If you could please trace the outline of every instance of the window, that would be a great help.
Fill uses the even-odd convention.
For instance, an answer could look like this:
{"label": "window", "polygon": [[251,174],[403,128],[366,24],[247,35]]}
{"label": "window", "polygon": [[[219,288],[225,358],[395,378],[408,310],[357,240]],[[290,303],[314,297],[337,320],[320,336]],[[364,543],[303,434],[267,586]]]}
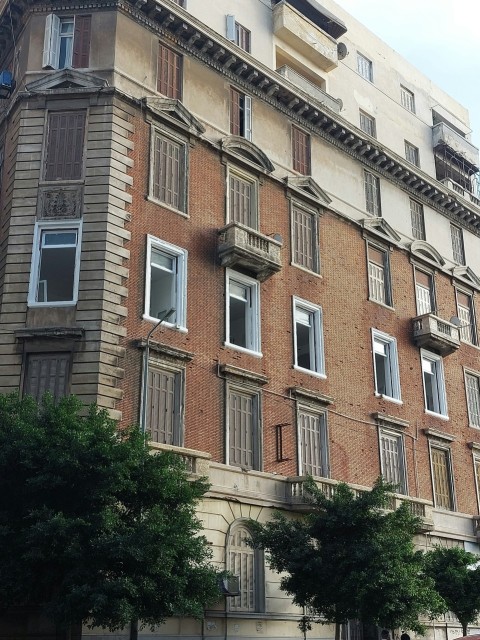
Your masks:
{"label": "window", "polygon": [[86,111],[67,111],[63,112],[48,112],[44,173],[46,181],[67,180],[80,180],[83,176],[83,160],[86,116]]}
{"label": "window", "polygon": [[390,306],[392,305],[392,300],[390,282],[388,252],[385,250],[369,244],[367,245],[368,255],[369,296],[371,300]]}
{"label": "window", "polygon": [[293,263],[296,265],[317,273],[319,272],[318,245],[318,234],[317,225],[318,217],[316,213],[301,207],[293,203],[292,208],[293,227],[292,232],[292,243]]}
{"label": "window", "polygon": [[293,169],[298,172],[304,175],[310,175],[311,171],[310,158],[310,135],[295,126],[292,126],[292,147]]}
{"label": "window", "polygon": [[251,535],[247,527],[242,523],[232,525],[227,542],[227,570],[233,575],[239,577],[239,595],[227,599],[230,611],[251,613],[263,610],[262,596],[263,578],[263,554],[261,550],[253,548],[249,543]]}
{"label": "window", "polygon": [[476,334],[475,319],[472,295],[456,289],[457,313],[461,322],[461,326],[459,331],[461,340],[468,343],[477,345]]}
{"label": "window", "polygon": [[360,110],[359,115],[360,129],[372,137],[376,137],[376,123],[375,119],[364,112]]}
{"label": "window", "polygon": [[258,189],[258,184],[256,180],[246,175],[229,170],[228,175],[228,222],[237,222],[253,229],[258,229],[258,203],[257,199]]}
{"label": "window", "polygon": [[165,320],[164,324],[186,330],[186,296],[187,274],[187,251],[151,236],[147,236],[147,251],[145,305],[145,319],[156,320],[161,319],[170,309],[174,309],[174,313]]}
{"label": "window", "polygon": [[327,433],[326,416],[324,412],[315,411],[305,407],[299,407],[297,414],[298,440],[299,446],[299,475],[303,476],[307,474],[320,477],[328,477],[328,464]]}
{"label": "window", "polygon": [[415,239],[422,240],[426,240],[424,217],[424,212],[423,205],[412,199],[410,199],[410,210],[411,216],[412,234]]}
{"label": "window", "polygon": [[364,78],[373,83],[373,66],[372,61],[367,58],[358,52],[357,53],[357,70],[360,75]]}
{"label": "window", "polygon": [[480,377],[476,374],[469,372],[465,372],[465,382],[469,422],[470,426],[480,428]]}
{"label": "window", "polygon": [[321,375],[325,374],[323,347],[323,340],[322,311],[321,307],[312,304],[293,297],[294,331],[294,350],[295,354],[294,363],[296,367],[310,371]]}
{"label": "window", "polygon": [[381,216],[380,180],[377,176],[366,170],[364,172],[364,183],[365,191],[366,209],[369,214],[376,216]]}
{"label": "window", "polygon": [[248,140],[252,140],[252,104],[251,97],[246,95],[235,89],[231,88],[230,93],[230,130],[231,134],[243,137]]}
{"label": "window", "polygon": [[424,393],[425,405],[426,411],[440,415],[447,416],[447,407],[442,358],[433,353],[421,350],[421,355]]}
{"label": "window", "polygon": [[227,38],[233,42],[238,46],[247,52],[251,52],[251,32],[239,23],[235,21],[235,15],[226,15],[227,23]]}
{"label": "window", "polygon": [[415,98],[414,93],[409,90],[405,87],[401,85],[401,103],[405,108],[415,114]]}
{"label": "window", "polygon": [[91,33],[91,15],[79,15],[72,17],[60,17],[54,14],[48,14],[46,20],[42,67],[54,69],[72,68],[89,68],[89,60]]}
{"label": "window", "polygon": [[427,273],[418,269],[415,269],[415,287],[416,297],[417,315],[423,315],[429,313],[434,313],[435,309],[434,283],[432,274]]}
{"label": "window", "polygon": [[71,364],[71,355],[68,351],[62,353],[28,353],[26,359],[26,367],[24,379],[24,394],[32,396],[39,402],[45,393],[50,392],[56,400],[68,394]]}
{"label": "window", "polygon": [[80,242],[81,228],[80,223],[66,226],[60,223],[46,222],[37,224],[35,228],[30,282],[28,299],[29,305],[58,306],[73,304],[77,301],[80,254]]}
{"label": "window", "polygon": [[402,434],[380,428],[379,433],[381,472],[385,481],[394,485],[398,493],[403,494],[407,494],[406,484],[404,442]]}
{"label": "window", "polygon": [[396,339],[378,331],[372,330],[373,351],[374,359],[375,393],[382,396],[390,399],[401,400],[398,360],[397,347]]}
{"label": "window", "polygon": [[157,91],[169,98],[182,100],[182,56],[160,43],[159,44],[157,70]]}
{"label": "window", "polygon": [[405,154],[406,160],[415,166],[420,167],[419,152],[418,148],[407,141],[405,141]]}
{"label": "window", "polygon": [[435,507],[448,510],[454,510],[453,487],[453,482],[451,466],[450,450],[438,447],[432,446],[430,447],[434,497]]}
{"label": "window", "polygon": [[228,345],[258,353],[260,352],[260,318],[259,285],[258,281],[227,269],[226,279],[227,297],[226,316],[226,341]]}
{"label": "window", "polygon": [[227,464],[240,467],[244,469],[254,469],[259,470],[261,466],[261,446],[259,398],[259,393],[246,389],[228,386],[227,393]]}
{"label": "window", "polygon": [[182,372],[154,366],[149,363],[148,374],[146,427],[153,442],[171,445],[183,446],[183,377]]}
{"label": "window", "polygon": [[465,265],[465,256],[463,238],[463,234],[462,229],[452,224],[450,226],[452,246],[453,257],[454,261],[461,265]]}
{"label": "window", "polygon": [[153,159],[151,173],[151,194],[154,199],[181,212],[187,212],[187,146],[185,141],[177,139],[153,129],[152,134],[152,147]]}

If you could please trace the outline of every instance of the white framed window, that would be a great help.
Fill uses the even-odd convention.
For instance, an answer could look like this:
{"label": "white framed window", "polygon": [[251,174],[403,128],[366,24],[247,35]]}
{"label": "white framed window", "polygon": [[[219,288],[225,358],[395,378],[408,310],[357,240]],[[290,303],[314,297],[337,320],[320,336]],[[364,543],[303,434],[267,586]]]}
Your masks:
{"label": "white framed window", "polygon": [[401,103],[405,108],[415,114],[415,98],[414,93],[402,85],[400,86],[401,94]]}
{"label": "white framed window", "polygon": [[425,230],[424,213],[423,205],[417,202],[416,200],[410,199],[410,210],[411,218],[412,234],[415,239],[421,240],[425,240],[426,238]]}
{"label": "white framed window", "polygon": [[377,217],[381,216],[381,206],[380,183],[379,177],[369,171],[364,170],[364,178],[365,200],[367,213]]}
{"label": "white framed window", "polygon": [[263,611],[265,607],[264,599],[264,557],[262,551],[251,546],[251,533],[243,521],[232,523],[227,539],[226,552],[226,567],[228,571],[239,579],[239,595],[227,598],[228,607],[231,612],[253,613]]}
{"label": "white framed window", "polygon": [[55,14],[49,14],[46,18],[42,67],[51,69],[78,68],[89,68],[89,58],[91,34],[91,15],[81,15],[65,17],[60,17]]}
{"label": "white framed window", "polygon": [[450,226],[453,257],[454,261],[461,265],[465,265],[465,254],[463,238],[463,230],[455,225],[451,224]]}
{"label": "white framed window", "polygon": [[293,302],[294,338],[294,367],[311,372],[321,376],[325,376],[324,352],[323,339],[323,327],[322,308],[318,306],[295,297],[294,296]]}
{"label": "white framed window", "polygon": [[231,87],[230,92],[230,134],[243,137],[248,140],[252,141],[252,101],[251,97]]}
{"label": "white framed window", "polygon": [[227,38],[233,42],[238,46],[247,52],[251,52],[251,32],[242,25],[236,21],[234,15],[226,15],[227,33]]}
{"label": "white framed window", "polygon": [[249,175],[229,167],[228,171],[227,206],[227,222],[237,222],[253,229],[258,229],[258,181]]}
{"label": "white framed window", "polygon": [[469,424],[471,427],[480,428],[480,375],[470,371],[465,371],[465,386],[469,420]]}
{"label": "white framed window", "polygon": [[297,430],[298,452],[298,467],[300,476],[309,475],[321,477],[329,477],[328,460],[328,446],[326,413],[323,411],[317,411],[309,407],[301,405],[297,407]]}
{"label": "white framed window", "polygon": [[376,123],[375,118],[360,110],[359,113],[359,119],[360,129],[369,135],[375,138],[376,136]]}
{"label": "white framed window", "polygon": [[292,203],[292,263],[313,272],[319,273],[319,261],[318,230],[318,213],[314,211],[298,205],[297,203]]}
{"label": "white framed window", "polygon": [[372,61],[367,58],[363,55],[357,51],[357,70],[360,75],[364,78],[373,83],[373,65]]}
{"label": "white framed window", "polygon": [[416,298],[417,314],[420,316],[429,313],[434,313],[435,309],[434,280],[433,275],[419,269],[415,268],[415,288]]}
{"label": "white framed window", "polygon": [[367,243],[368,267],[369,297],[370,300],[392,307],[392,296],[390,280],[389,257],[388,251],[377,246]]}
{"label": "white framed window", "polygon": [[372,338],[374,362],[375,391],[376,395],[382,396],[388,399],[401,401],[401,396],[399,372],[397,345],[396,339],[382,332],[372,329]]}
{"label": "white framed window", "polygon": [[392,430],[379,428],[379,436],[381,471],[382,475],[386,482],[395,485],[397,493],[403,494],[407,494],[404,439],[402,434]]}
{"label": "white framed window", "polygon": [[175,310],[162,324],[186,331],[187,267],[188,251],[168,243],[155,237],[147,235],[145,299],[144,318],[151,321],[158,321],[171,309]]}
{"label": "white framed window", "polygon": [[184,397],[184,370],[157,363],[149,362],[148,366],[146,428],[149,433],[152,442],[177,446],[183,446],[184,442],[183,421]]}
{"label": "white framed window", "polygon": [[260,392],[246,387],[227,384],[226,441],[226,464],[247,469],[261,470],[262,460],[261,416],[260,397]]}
{"label": "white framed window", "polygon": [[241,350],[245,350],[260,355],[260,294],[259,282],[240,273],[227,269],[226,274],[226,344]]}
{"label": "white framed window", "polygon": [[415,146],[405,140],[405,156],[407,161],[416,166],[420,167],[419,149]]}
{"label": "white framed window", "polygon": [[448,417],[443,365],[441,356],[422,349],[421,354],[422,373],[423,381],[425,406],[426,412]]}
{"label": "white framed window", "polygon": [[78,296],[78,286],[80,263],[81,233],[81,222],[74,223],[70,222],[66,223],[49,221],[36,223],[34,235],[30,281],[28,299],[29,306],[66,306],[76,304]]}
{"label": "white framed window", "polygon": [[454,511],[455,507],[453,479],[451,457],[451,449],[431,444],[430,445],[430,452],[434,503],[436,508]]}
{"label": "white framed window", "polygon": [[181,138],[170,135],[164,131],[160,131],[152,127],[151,142],[150,181],[150,195],[154,200],[182,213],[187,213],[188,156],[187,151],[187,142]]}
{"label": "white framed window", "polygon": [[459,331],[461,340],[467,343],[475,345],[477,344],[476,326],[472,294],[456,289],[455,288],[457,308],[457,315],[461,322],[461,325]]}

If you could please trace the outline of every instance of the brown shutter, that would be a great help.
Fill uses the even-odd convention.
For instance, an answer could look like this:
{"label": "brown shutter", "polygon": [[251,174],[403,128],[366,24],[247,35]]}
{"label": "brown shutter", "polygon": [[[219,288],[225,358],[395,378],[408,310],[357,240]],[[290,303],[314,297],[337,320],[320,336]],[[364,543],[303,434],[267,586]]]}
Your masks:
{"label": "brown shutter", "polygon": [[70,112],[50,112],[48,120],[48,126],[45,173],[45,180],[66,180],[81,179],[83,172],[83,154],[86,113],[72,111]]}
{"label": "brown shutter", "polygon": [[29,354],[27,360],[27,364],[24,387],[25,394],[33,396],[36,400],[40,400],[46,391],[50,392],[56,400],[66,395],[68,387],[71,353],[54,353],[52,354]]}
{"label": "brown shutter", "polygon": [[184,161],[184,145],[167,138],[160,135],[156,135],[154,145],[154,164],[153,187],[153,197],[179,210],[183,210],[185,206],[185,200],[183,190],[184,185],[181,178]]}
{"label": "brown shutter", "polygon": [[151,434],[152,441],[164,444],[176,445],[180,445],[178,406],[177,400],[178,394],[178,376],[175,372],[163,371],[149,368],[148,375],[148,398],[147,421]]}
{"label": "brown shutter", "polygon": [[85,68],[89,67],[90,42],[91,36],[91,16],[87,15],[80,15],[75,17],[75,21],[73,49],[72,64],[73,68]]}
{"label": "brown shutter", "polygon": [[292,146],[293,168],[296,171],[305,175],[310,175],[310,136],[296,127],[292,126]]}
{"label": "brown shutter", "polygon": [[181,56],[159,43],[157,80],[157,90],[164,95],[170,98],[178,99],[182,99],[182,61]]}
{"label": "brown shutter", "polygon": [[255,227],[255,222],[253,212],[252,193],[253,187],[252,183],[234,175],[230,175],[230,220],[240,223],[253,228]]}
{"label": "brown shutter", "polygon": [[450,481],[450,475],[448,455],[449,455],[448,451],[440,449],[432,448],[431,452],[432,460],[432,465],[434,485],[435,505],[438,507],[450,510],[453,508]]}
{"label": "brown shutter", "polygon": [[240,92],[236,91],[235,89],[231,88],[230,113],[230,131],[232,135],[241,136],[241,107],[240,109],[241,96]]}
{"label": "brown shutter", "polygon": [[312,214],[302,209],[294,208],[294,262],[298,265],[302,266],[310,270],[315,270],[314,260],[315,256],[314,241],[314,219]]}
{"label": "brown shutter", "polygon": [[231,391],[229,395],[229,460],[230,464],[250,469],[254,467],[254,449],[253,396],[235,391]]}

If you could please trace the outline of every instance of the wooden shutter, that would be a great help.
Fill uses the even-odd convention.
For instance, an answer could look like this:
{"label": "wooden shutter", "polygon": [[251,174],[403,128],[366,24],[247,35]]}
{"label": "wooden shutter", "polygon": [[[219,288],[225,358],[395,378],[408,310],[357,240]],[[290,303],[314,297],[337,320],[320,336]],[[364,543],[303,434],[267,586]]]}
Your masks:
{"label": "wooden shutter", "polygon": [[254,423],[254,396],[249,394],[237,391],[230,391],[229,396],[229,464],[249,469],[254,468],[254,452],[256,431]]}
{"label": "wooden shutter", "polygon": [[43,353],[41,354],[29,354],[27,358],[27,363],[24,386],[24,390],[25,394],[33,396],[36,400],[40,400],[46,391],[50,392],[56,400],[66,395],[68,388],[70,369],[71,353],[53,353],[47,354]]}
{"label": "wooden shutter", "polygon": [[292,130],[292,146],[293,168],[296,171],[305,175],[310,175],[310,136],[293,125]]}
{"label": "wooden shutter", "polygon": [[236,38],[236,25],[235,16],[233,15],[227,15],[226,18],[226,35],[227,39],[233,42],[235,42]]}
{"label": "wooden shutter", "polygon": [[470,424],[476,427],[480,427],[480,390],[479,379],[477,376],[470,374],[466,374],[465,376],[469,417]]}
{"label": "wooden shutter", "polygon": [[42,67],[54,69],[58,68],[60,36],[60,18],[54,14],[49,14],[46,18],[45,26],[44,45],[42,61]]}
{"label": "wooden shutter", "polygon": [[73,68],[85,68],[89,67],[90,42],[91,36],[91,16],[87,15],[78,15],[80,16],[75,16],[72,64]]}
{"label": "wooden shutter", "polygon": [[453,509],[453,504],[450,480],[449,457],[449,452],[445,450],[432,447],[431,452],[434,490],[435,502],[435,506],[446,509],[451,510]]}
{"label": "wooden shutter", "polygon": [[182,99],[182,63],[181,56],[160,43],[158,57],[157,91],[170,98],[177,99]]}
{"label": "wooden shutter", "polygon": [[400,436],[381,433],[380,440],[382,467],[382,475],[386,481],[395,485],[396,489],[399,493],[405,493],[404,467],[402,441]]}
{"label": "wooden shutter", "polygon": [[385,269],[385,256],[384,252],[370,246],[368,247],[368,263],[369,275],[370,295],[372,299],[378,302],[386,303]]}
{"label": "wooden shutter", "polygon": [[184,164],[184,145],[169,138],[155,134],[154,151],[153,188],[153,197],[177,209],[184,210],[184,199],[182,175],[182,168]]}
{"label": "wooden shutter", "polygon": [[247,541],[252,538],[249,532],[245,527],[239,527],[235,528],[230,537],[228,548],[228,569],[234,575],[239,577],[240,595],[229,599],[231,611],[237,611],[254,612],[256,609],[256,581],[255,550],[249,546]]}
{"label": "wooden shutter", "polygon": [[148,376],[148,395],[147,424],[150,430],[152,441],[164,444],[176,445],[181,446],[180,421],[180,412],[179,393],[180,375],[175,372],[160,370],[149,367]]}
{"label": "wooden shutter", "polygon": [[257,226],[254,217],[254,204],[252,199],[254,186],[253,183],[243,179],[238,176],[232,174],[230,177],[230,220],[240,223],[253,228]]}
{"label": "wooden shutter", "polygon": [[66,112],[50,112],[48,120],[48,126],[46,156],[45,175],[45,180],[66,180],[81,179],[83,172],[83,155],[86,112],[68,111]]}
{"label": "wooden shutter", "polygon": [[302,411],[298,415],[299,423],[299,430],[301,470],[302,475],[308,474],[316,476],[325,476],[326,472],[323,468],[324,452],[323,450],[325,446],[324,437],[324,417],[318,414]]}
{"label": "wooden shutter", "polygon": [[294,262],[298,265],[302,266],[310,270],[315,270],[315,251],[314,218],[313,214],[302,209],[296,207],[293,209],[294,225]]}
{"label": "wooden shutter", "polygon": [[241,102],[242,94],[231,87],[230,114],[230,134],[240,136],[241,134]]}

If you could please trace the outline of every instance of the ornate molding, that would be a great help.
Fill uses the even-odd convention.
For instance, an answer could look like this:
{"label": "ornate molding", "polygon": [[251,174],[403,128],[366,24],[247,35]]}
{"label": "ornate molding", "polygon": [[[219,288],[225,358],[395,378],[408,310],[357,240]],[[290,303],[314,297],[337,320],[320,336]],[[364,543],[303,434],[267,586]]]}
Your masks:
{"label": "ornate molding", "polygon": [[41,186],[38,190],[37,213],[37,218],[43,220],[78,219],[82,216],[83,188],[81,185],[77,185],[69,186]]}

